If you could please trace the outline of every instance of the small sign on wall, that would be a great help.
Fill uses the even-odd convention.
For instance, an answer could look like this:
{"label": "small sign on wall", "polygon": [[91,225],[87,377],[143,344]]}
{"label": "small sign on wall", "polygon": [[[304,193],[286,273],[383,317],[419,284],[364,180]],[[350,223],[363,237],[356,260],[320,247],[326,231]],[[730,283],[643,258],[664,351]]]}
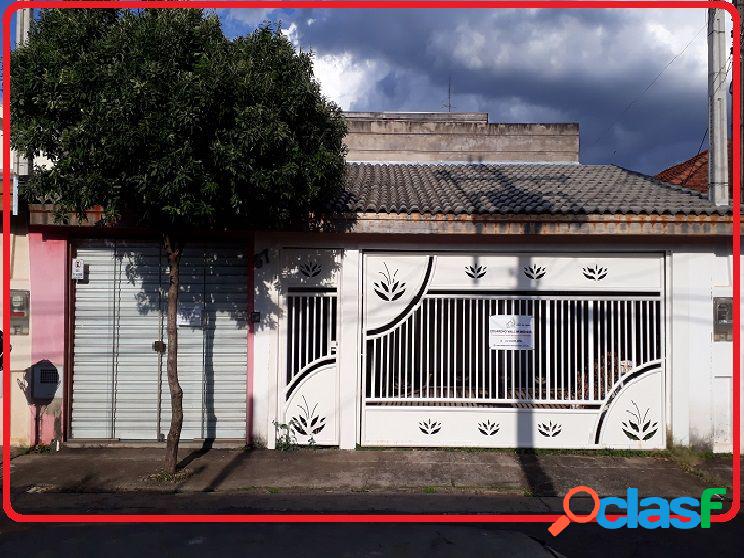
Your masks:
{"label": "small sign on wall", "polygon": [[72,280],[85,280],[85,266],[83,258],[72,258],[71,275]]}
{"label": "small sign on wall", "polygon": [[534,321],[532,316],[512,315],[497,315],[489,317],[489,348],[492,350],[530,350],[534,349],[534,340],[533,331]]}

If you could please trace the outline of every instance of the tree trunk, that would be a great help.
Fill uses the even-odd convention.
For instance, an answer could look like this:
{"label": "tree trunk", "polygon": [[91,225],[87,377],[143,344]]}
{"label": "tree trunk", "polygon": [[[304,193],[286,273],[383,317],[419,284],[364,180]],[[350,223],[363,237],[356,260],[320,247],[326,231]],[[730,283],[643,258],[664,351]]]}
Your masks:
{"label": "tree trunk", "polygon": [[168,304],[167,313],[167,373],[171,402],[171,423],[167,437],[166,452],[164,466],[166,472],[174,474],[178,463],[178,449],[183,423],[183,392],[178,379],[177,361],[178,347],[177,315],[178,309],[179,279],[179,268],[182,251],[182,247],[171,235],[165,234],[164,241],[169,263],[169,285],[167,299]]}

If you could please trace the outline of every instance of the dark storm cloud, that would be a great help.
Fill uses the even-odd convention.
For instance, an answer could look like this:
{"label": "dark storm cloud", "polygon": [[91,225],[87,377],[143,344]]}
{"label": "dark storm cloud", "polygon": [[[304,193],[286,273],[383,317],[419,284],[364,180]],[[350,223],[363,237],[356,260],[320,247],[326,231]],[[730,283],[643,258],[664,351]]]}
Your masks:
{"label": "dark storm cloud", "polygon": [[625,10],[585,10],[563,11],[544,10],[398,11],[300,10],[280,15],[284,27],[294,26],[292,35],[303,49],[312,48],[318,55],[351,54],[355,60],[379,60],[386,66],[385,74],[372,76],[364,97],[357,99],[350,108],[357,110],[441,110],[450,76],[455,90],[454,104],[458,110],[488,110],[492,121],[535,121],[547,118],[581,123],[582,162],[611,162],[651,174],[696,152],[707,123],[705,71],[701,70],[700,49],[705,43],[705,31],[700,32],[693,46],[671,66],[652,88],[621,117],[623,110],[704,25],[704,12],[692,10],[660,13]]}

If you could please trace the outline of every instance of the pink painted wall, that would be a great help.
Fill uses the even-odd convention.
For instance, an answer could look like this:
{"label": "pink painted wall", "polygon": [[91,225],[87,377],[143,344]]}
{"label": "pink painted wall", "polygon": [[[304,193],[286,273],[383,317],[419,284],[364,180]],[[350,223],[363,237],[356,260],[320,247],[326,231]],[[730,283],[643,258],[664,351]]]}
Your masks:
{"label": "pink painted wall", "polygon": [[[56,366],[60,376],[60,381],[55,400],[43,410],[40,437],[42,443],[48,443],[53,439],[61,439],[63,420],[63,386],[62,382],[64,358],[66,262],[67,252],[67,240],[63,239],[48,238],[44,233],[33,232],[29,233],[31,330],[31,348],[32,364],[44,360],[49,360]],[[34,409],[31,405],[30,417],[33,434]]]}

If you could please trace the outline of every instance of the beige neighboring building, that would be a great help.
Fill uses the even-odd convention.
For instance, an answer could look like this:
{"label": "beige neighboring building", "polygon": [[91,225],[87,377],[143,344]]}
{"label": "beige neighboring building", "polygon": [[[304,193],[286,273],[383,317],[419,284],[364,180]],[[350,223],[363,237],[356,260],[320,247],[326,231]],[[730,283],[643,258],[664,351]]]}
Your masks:
{"label": "beige neighboring building", "polygon": [[[28,445],[30,441],[31,414],[23,392],[17,388],[19,382],[23,382],[26,369],[31,366],[31,334],[30,321],[27,329],[18,328],[23,333],[15,335],[11,333],[12,352],[10,356],[10,364],[12,403],[12,416],[11,445]],[[30,276],[28,236],[26,220],[23,216],[11,217],[10,260],[10,283],[11,293],[21,294],[30,292]],[[4,430],[3,417],[0,413],[0,447],[2,443],[2,437]],[[3,398],[7,396],[0,381],[0,407],[3,402]],[[2,111],[0,107],[0,143],[2,140]],[[0,308],[0,320],[2,320],[4,304]],[[0,167],[2,167],[2,150],[0,150]],[[0,259],[4,251],[0,243]],[[6,194],[5,188],[3,184],[2,195]],[[9,360],[5,356],[4,363]]]}
{"label": "beige neighboring building", "polygon": [[490,123],[486,112],[465,113],[387,112],[345,112],[349,132],[344,140],[348,148],[347,160],[363,162],[389,162],[506,163],[514,162],[527,163],[579,163],[579,123]]}

